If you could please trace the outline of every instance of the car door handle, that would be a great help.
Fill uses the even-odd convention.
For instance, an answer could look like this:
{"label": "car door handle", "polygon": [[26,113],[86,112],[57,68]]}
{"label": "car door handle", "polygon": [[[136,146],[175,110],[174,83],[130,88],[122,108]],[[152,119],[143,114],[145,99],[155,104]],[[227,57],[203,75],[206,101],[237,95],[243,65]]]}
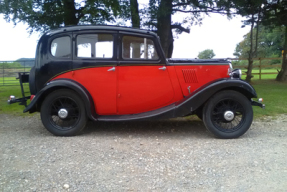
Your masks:
{"label": "car door handle", "polygon": [[113,67],[107,70],[108,71],[115,71],[115,67]]}
{"label": "car door handle", "polygon": [[166,67],[164,66],[160,68],[158,69],[160,70],[166,70]]}

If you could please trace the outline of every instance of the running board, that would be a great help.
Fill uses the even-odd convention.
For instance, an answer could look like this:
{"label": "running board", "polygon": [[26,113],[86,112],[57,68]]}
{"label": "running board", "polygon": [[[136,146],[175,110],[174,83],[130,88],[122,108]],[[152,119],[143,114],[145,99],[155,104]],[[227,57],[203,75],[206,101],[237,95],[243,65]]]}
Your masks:
{"label": "running board", "polygon": [[174,117],[175,104],[173,104],[168,106],[155,110],[138,114],[124,115],[118,115],[102,116],[98,116],[97,120],[100,121],[127,121],[136,120],[153,119],[170,118]]}

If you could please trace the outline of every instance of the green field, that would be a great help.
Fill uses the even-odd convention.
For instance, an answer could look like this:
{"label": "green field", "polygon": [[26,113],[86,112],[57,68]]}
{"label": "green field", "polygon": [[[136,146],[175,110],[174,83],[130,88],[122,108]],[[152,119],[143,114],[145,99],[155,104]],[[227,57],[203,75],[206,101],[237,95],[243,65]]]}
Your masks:
{"label": "green field", "polygon": [[[275,79],[278,73],[277,69],[262,69],[261,72],[261,79]],[[243,70],[242,68],[242,79],[245,79],[246,78],[246,74],[247,70],[245,69]],[[255,74],[257,75],[253,74],[254,78],[253,76],[252,80],[259,80],[259,75]],[[259,73],[259,69],[254,69],[253,68],[252,73]],[[275,74],[263,74],[265,73],[277,73]]]}
{"label": "green field", "polygon": [[0,87],[2,87],[4,85],[15,85],[19,86],[19,80],[15,78],[17,77],[0,77]]}
{"label": "green field", "polygon": [[[269,116],[275,116],[278,114],[287,114],[287,82],[283,83],[272,80],[255,80],[251,83],[257,91],[258,96],[263,98],[266,105],[266,109],[264,110],[259,107],[253,107],[254,111],[254,116],[258,118],[258,117]],[[0,86],[0,114],[3,113],[19,115],[28,115],[28,113],[23,114],[24,106],[16,103],[8,106],[7,101],[10,95],[14,95],[17,97],[21,97],[21,91],[20,86]],[[25,85],[24,90],[29,91],[28,85]]]}
{"label": "green field", "polygon": [[[7,99],[8,101],[10,95],[12,95],[16,96],[16,98],[22,97],[21,90],[19,83],[18,81],[18,86],[0,86],[0,114],[7,113],[7,114],[24,115],[23,112],[24,106],[17,103],[9,105],[7,102]],[[25,92],[29,92],[29,87],[27,83],[24,87]],[[30,93],[29,93],[24,94],[29,97]],[[28,102],[29,104],[29,101]]]}
{"label": "green field", "polygon": [[266,109],[264,110],[258,107],[253,107],[254,111],[255,117],[270,116],[274,116],[278,114],[287,114],[287,82],[278,82],[274,80],[254,80],[251,84],[255,89],[257,93],[258,97],[262,97],[264,100],[263,104],[266,104]]}

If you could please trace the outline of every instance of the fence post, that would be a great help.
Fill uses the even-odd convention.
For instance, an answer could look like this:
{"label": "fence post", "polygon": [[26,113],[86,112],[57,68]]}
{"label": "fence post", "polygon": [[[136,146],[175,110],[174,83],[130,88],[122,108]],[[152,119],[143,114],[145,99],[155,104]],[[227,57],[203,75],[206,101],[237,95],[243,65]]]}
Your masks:
{"label": "fence post", "polygon": [[261,80],[261,58],[259,58],[259,80]]}

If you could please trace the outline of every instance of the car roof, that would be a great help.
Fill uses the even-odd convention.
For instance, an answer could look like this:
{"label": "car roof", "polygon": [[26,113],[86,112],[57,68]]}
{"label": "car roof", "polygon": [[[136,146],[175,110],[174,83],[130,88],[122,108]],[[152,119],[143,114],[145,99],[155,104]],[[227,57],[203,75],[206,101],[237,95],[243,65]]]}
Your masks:
{"label": "car roof", "polygon": [[62,27],[57,29],[51,30],[46,33],[46,35],[52,35],[63,32],[68,31],[72,31],[97,30],[104,30],[117,31],[121,31],[138,33],[145,34],[149,34],[157,36],[154,32],[146,30],[136,28],[124,27],[108,25],[76,25],[78,26],[74,26]]}

